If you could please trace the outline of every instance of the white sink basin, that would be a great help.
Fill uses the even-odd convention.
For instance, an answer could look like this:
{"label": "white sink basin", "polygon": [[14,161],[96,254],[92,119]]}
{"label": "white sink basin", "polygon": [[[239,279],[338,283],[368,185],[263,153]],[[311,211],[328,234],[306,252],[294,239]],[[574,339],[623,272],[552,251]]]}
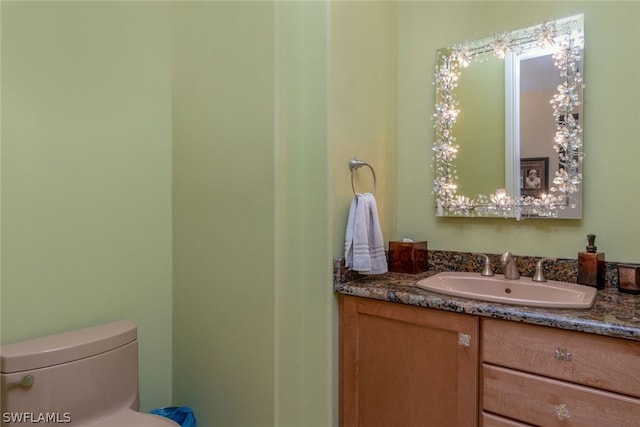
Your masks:
{"label": "white sink basin", "polygon": [[535,282],[529,277],[522,277],[518,280],[506,280],[502,274],[489,277],[482,276],[478,273],[462,272],[442,272],[421,280],[417,284],[420,288],[444,294],[468,298],[509,304],[556,308],[589,308],[593,305],[596,295],[596,288],[558,281]]}

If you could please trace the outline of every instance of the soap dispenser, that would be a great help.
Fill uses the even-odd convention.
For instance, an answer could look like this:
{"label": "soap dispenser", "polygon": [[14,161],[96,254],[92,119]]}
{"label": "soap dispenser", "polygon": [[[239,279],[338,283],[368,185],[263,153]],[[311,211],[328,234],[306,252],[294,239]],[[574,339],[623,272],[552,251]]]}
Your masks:
{"label": "soap dispenser", "polygon": [[602,252],[597,252],[597,248],[595,244],[596,235],[591,234],[587,235],[588,244],[586,248],[586,252],[578,252],[578,272],[577,283],[594,287],[598,289],[603,289],[605,286],[605,254]]}

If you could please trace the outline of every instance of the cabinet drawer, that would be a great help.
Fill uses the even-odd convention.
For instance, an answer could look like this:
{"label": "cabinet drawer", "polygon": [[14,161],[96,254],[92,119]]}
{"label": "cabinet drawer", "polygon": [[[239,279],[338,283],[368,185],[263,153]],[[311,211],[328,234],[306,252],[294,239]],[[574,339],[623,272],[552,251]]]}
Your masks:
{"label": "cabinet drawer", "polygon": [[524,424],[505,418],[489,413],[483,412],[482,415],[482,427],[530,427],[530,424]]}
{"label": "cabinet drawer", "polygon": [[483,410],[527,423],[544,426],[578,426],[582,427],[623,426],[636,427],[640,419],[640,400],[625,396],[511,370],[499,367],[483,365]]}
{"label": "cabinet drawer", "polygon": [[545,327],[492,319],[483,319],[482,328],[482,360],[489,363],[574,382],[624,394],[640,397],[640,343],[631,341]]}

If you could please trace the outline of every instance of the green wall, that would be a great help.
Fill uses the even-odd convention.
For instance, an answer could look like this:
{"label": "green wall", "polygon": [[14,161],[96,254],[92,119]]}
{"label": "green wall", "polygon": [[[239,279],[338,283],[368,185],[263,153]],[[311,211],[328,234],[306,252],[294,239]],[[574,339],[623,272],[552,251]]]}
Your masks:
{"label": "green wall", "polygon": [[[640,174],[637,164],[640,159],[640,125],[637,119],[640,115],[640,83],[637,77],[640,73],[640,2],[403,2],[398,4],[398,184],[398,235],[410,234],[429,241],[431,249],[497,252],[509,250],[517,254],[554,256],[575,258],[578,251],[585,249],[587,233],[597,234],[597,245],[611,261],[640,262],[640,217],[636,214],[640,209],[640,194],[637,190]],[[532,25],[542,21],[578,13],[585,13],[585,116],[584,207],[582,220],[528,220],[434,218],[435,198],[431,193],[433,174],[431,167],[432,123],[429,119],[434,112],[432,79],[434,59],[430,52],[460,40]]]}
{"label": "green wall", "polygon": [[[638,121],[640,12],[637,2],[263,2],[55,2],[2,3],[2,283],[0,309],[2,343],[128,316],[140,325],[142,409],[169,404],[192,405],[202,426],[337,426],[337,305],[331,287],[331,258],[343,255],[345,225],[352,194],[347,160],[354,156],[368,161],[378,176],[377,200],[385,241],[405,237],[428,240],[430,249],[499,252],[572,257],[584,247],[586,233],[598,233],[597,243],[610,260],[640,262],[638,171],[640,128]],[[460,40],[584,12],[587,43],[584,220],[435,219],[431,185],[434,50]],[[364,192],[372,185],[367,169],[360,169],[355,184]]]}
{"label": "green wall", "polygon": [[[377,176],[377,186],[376,199],[381,227],[385,242],[393,238],[397,218],[396,199],[398,191],[396,180],[396,112],[398,31],[397,24],[396,2],[331,2],[330,65],[329,143],[331,180],[330,187],[333,202],[331,231],[332,235],[333,256],[344,257],[345,232],[350,203],[354,196],[348,162],[353,157],[366,161],[374,168]],[[357,191],[362,193],[372,191],[372,177],[368,168],[357,169],[355,182]]]}
{"label": "green wall", "polygon": [[329,160],[328,129],[328,5],[322,2],[286,2],[276,6],[276,86],[275,105],[276,117],[275,198],[276,202],[275,289],[275,344],[276,356],[274,370],[275,383],[274,396],[274,426],[330,426],[337,414],[335,403],[337,395],[333,390],[337,369],[334,359],[334,340],[333,293],[325,284],[331,281],[331,272],[328,268],[330,254],[329,217],[331,198],[327,190],[329,179],[327,164]]}
{"label": "green wall", "polygon": [[[204,425],[247,426],[251,425],[322,426],[337,424],[337,306],[331,287],[331,260],[335,250],[342,255],[347,214],[352,197],[347,160],[354,155],[369,161],[379,174],[378,199],[384,231],[390,234],[395,226],[394,196],[395,80],[396,19],[394,3],[239,2],[176,3],[173,16],[174,221],[174,403],[191,405]],[[370,185],[365,175],[357,185]]]}
{"label": "green wall", "polygon": [[231,2],[180,2],[173,5],[173,103],[174,121],[173,144],[174,260],[173,293],[174,315],[174,378],[174,403],[193,407],[201,425],[262,425],[273,420],[274,358],[274,175],[274,89],[274,7],[273,3]]}
{"label": "green wall", "polygon": [[2,344],[123,318],[134,320],[139,327],[140,387],[142,409],[171,404],[171,138],[170,11],[166,3],[2,2],[2,131],[2,260],[0,303],[1,309],[0,328]]}

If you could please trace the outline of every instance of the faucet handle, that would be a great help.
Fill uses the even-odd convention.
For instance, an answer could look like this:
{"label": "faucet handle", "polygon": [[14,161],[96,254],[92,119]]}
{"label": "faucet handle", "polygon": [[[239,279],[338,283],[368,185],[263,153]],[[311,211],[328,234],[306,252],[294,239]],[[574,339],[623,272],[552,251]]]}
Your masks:
{"label": "faucet handle", "polygon": [[483,253],[474,253],[471,255],[474,255],[484,257],[484,267],[482,272],[481,273],[482,276],[493,276],[494,274],[491,268],[491,262],[489,256]]}
{"label": "faucet handle", "polygon": [[511,262],[509,261],[514,261],[515,263],[515,259],[512,255],[511,252],[507,251],[501,257],[501,262],[504,264]]}
{"label": "faucet handle", "polygon": [[546,257],[539,260],[536,265],[536,269],[533,277],[532,278],[533,281],[538,282],[546,282],[547,280],[545,276],[544,275],[543,269],[543,265],[545,261],[550,261],[554,262],[557,261],[557,258],[548,258]]}

